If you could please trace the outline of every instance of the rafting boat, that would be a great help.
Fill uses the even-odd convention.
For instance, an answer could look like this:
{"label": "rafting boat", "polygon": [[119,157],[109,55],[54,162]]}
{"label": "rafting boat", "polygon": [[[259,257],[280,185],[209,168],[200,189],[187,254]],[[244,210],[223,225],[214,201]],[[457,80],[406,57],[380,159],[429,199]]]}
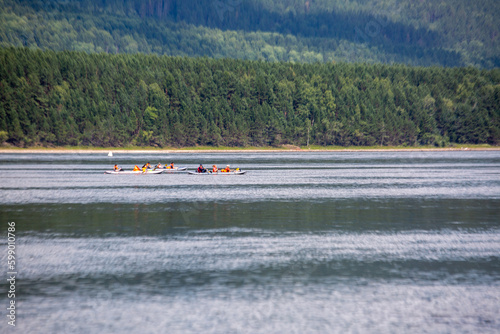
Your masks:
{"label": "rafting boat", "polygon": [[194,172],[190,171],[192,172],[188,172],[188,174],[193,175],[242,175],[246,173],[246,171],[242,171],[224,172],[210,172],[202,173]]}
{"label": "rafting boat", "polygon": [[187,169],[187,167],[176,167],[174,168],[163,168],[147,169],[150,170],[160,170],[164,172],[165,173],[172,173],[185,172]]}
{"label": "rafting boat", "polygon": [[164,171],[162,170],[149,170],[145,172],[141,171],[106,171],[103,173],[108,174],[117,174],[121,175],[132,174],[160,174]]}

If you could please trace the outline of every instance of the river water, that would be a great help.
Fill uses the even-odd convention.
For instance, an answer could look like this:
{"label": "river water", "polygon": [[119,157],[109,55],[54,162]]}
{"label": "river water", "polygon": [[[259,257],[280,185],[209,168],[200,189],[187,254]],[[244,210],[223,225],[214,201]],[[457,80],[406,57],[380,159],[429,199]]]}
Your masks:
{"label": "river water", "polygon": [[[500,333],[500,151],[461,151],[457,152],[389,152],[134,154],[124,153],[109,157],[104,154],[0,154],[0,222],[3,227],[0,258],[2,277],[7,277],[7,222],[16,222],[16,328],[7,325],[8,285],[2,278],[0,332],[9,329],[21,333],[426,333]],[[115,162],[126,169],[148,162],[174,163],[194,169],[199,165],[229,165],[249,172],[240,176],[202,176],[182,174],[141,175],[105,175]]]}

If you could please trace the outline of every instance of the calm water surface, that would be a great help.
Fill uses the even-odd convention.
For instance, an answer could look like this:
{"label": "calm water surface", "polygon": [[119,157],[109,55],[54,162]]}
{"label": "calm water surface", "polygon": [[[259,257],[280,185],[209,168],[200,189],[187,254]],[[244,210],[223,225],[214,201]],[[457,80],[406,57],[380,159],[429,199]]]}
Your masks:
{"label": "calm water surface", "polygon": [[[6,236],[8,221],[16,221],[17,268],[18,278],[16,289],[17,316],[16,333],[443,333],[500,333],[500,152],[467,152],[280,153],[146,154],[47,154],[0,154],[0,220]],[[196,176],[184,174],[141,175],[105,175],[115,162],[127,169],[146,163],[171,163],[195,169],[200,164],[239,167],[249,173],[241,176]],[[7,271],[7,239],[3,237],[0,258],[4,278]],[[2,282],[0,290],[3,307],[7,307],[8,285]],[[0,331],[11,330],[5,317],[0,322]]]}

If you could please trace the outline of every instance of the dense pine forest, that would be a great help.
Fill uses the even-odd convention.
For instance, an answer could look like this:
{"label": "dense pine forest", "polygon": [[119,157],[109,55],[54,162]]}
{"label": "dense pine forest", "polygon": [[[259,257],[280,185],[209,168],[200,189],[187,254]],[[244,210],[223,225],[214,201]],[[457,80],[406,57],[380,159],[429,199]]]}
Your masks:
{"label": "dense pine forest", "polygon": [[113,53],[153,53],[161,55],[262,60],[273,62],[284,61],[313,63],[346,62],[385,63],[401,63],[420,66],[472,66],[482,68],[500,68],[500,0],[473,1],[469,0],[423,1],[404,0],[183,0],[0,0],[0,46],[30,47],[58,51],[68,50]]}
{"label": "dense pine forest", "polygon": [[299,64],[227,59],[190,58],[137,54],[120,54],[116,55],[67,51],[59,52],[35,50],[27,48],[0,48],[0,141],[23,147],[65,145],[112,146],[132,145],[166,147],[205,145],[246,146],[277,146],[285,144],[304,145],[431,145],[442,146],[455,143],[500,143],[500,69],[482,70],[474,68],[409,67],[404,65],[330,64]]}

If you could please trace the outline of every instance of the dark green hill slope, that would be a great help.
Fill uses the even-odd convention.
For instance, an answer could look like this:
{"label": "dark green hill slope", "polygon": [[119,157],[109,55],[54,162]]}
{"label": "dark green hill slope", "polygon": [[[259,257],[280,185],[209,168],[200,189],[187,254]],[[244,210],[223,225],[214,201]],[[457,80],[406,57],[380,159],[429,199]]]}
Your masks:
{"label": "dark green hill slope", "polygon": [[493,0],[474,2],[469,0],[425,1],[362,0],[357,1],[297,0],[106,0],[93,1],[87,0],[48,1],[28,0],[0,0],[0,45],[37,47],[50,50],[77,50],[89,52],[130,53],[138,52],[186,56],[228,57],[232,58],[273,61],[322,62],[342,61],[376,63],[401,63],[426,66],[472,66],[491,68],[500,66],[499,26],[500,2]]}

